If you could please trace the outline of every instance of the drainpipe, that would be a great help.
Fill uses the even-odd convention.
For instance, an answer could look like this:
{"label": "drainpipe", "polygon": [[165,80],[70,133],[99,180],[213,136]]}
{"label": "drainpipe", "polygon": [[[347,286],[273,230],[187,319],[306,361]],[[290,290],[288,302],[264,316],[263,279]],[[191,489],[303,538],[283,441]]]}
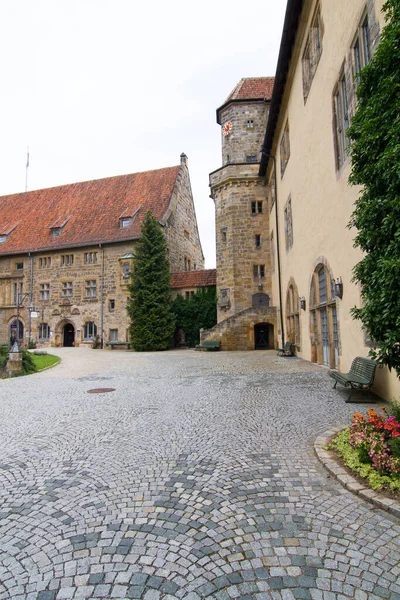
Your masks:
{"label": "drainpipe", "polygon": [[282,295],[281,269],[280,254],[279,234],[278,219],[278,205],[277,184],[276,157],[268,153],[266,153],[262,148],[262,152],[264,156],[273,160],[274,170],[274,183],[275,205],[276,227],[276,239],[277,257],[278,279],[279,300],[280,314],[281,338],[281,347],[283,348],[285,343],[284,334],[283,316]]}
{"label": "drainpipe", "polygon": [[104,249],[99,242],[99,248],[101,252],[101,296],[100,315],[101,341],[101,350],[104,346]]}

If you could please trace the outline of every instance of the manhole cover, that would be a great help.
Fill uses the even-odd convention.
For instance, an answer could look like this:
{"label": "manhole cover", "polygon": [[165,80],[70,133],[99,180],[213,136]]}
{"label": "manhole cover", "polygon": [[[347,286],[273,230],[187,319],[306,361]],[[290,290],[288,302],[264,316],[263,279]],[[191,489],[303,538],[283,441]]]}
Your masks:
{"label": "manhole cover", "polygon": [[115,388],[94,388],[96,389],[91,389],[86,393],[104,393],[111,392],[115,391]]}

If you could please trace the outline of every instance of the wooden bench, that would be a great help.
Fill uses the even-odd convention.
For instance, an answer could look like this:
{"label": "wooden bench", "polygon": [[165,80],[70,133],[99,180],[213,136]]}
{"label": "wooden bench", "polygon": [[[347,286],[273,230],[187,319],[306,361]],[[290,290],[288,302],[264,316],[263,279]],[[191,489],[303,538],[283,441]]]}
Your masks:
{"label": "wooden bench", "polygon": [[220,349],[220,341],[209,340],[205,340],[202,344],[196,346],[196,350],[216,351]]}
{"label": "wooden bench", "polygon": [[333,388],[336,388],[337,383],[338,383],[351,388],[350,394],[346,400],[346,402],[351,402],[351,396],[354,389],[363,390],[368,390],[368,397],[370,400],[370,390],[373,384],[376,368],[376,362],[370,359],[362,357],[356,357],[353,361],[349,373],[340,373],[337,371],[329,371],[329,375],[335,382]]}
{"label": "wooden bench", "polygon": [[288,357],[289,356],[293,356],[293,344],[290,342],[286,342],[283,348],[279,348],[277,354],[279,356],[284,356]]}
{"label": "wooden bench", "polygon": [[105,342],[105,345],[109,347],[110,347],[111,351],[114,347],[117,347],[126,346],[128,350],[129,349],[130,349],[131,344],[130,342],[116,341],[107,341],[109,342]]}

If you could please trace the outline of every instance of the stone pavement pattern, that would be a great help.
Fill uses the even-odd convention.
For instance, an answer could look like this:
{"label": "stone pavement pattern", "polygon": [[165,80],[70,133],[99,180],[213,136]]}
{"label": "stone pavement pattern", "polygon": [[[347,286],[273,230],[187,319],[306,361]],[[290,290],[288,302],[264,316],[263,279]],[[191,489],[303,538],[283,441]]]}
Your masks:
{"label": "stone pavement pattern", "polygon": [[[279,358],[273,353],[197,353],[190,351],[144,354],[59,348],[62,364],[32,377],[0,381],[0,599],[141,598],[147,600],[250,599],[400,599],[400,522],[356,497],[329,477],[312,452],[315,437],[332,426],[348,424],[353,412],[367,409],[366,405],[344,404],[345,395],[332,389],[325,370],[300,360]],[[89,388],[115,388],[114,393],[88,394]]]}

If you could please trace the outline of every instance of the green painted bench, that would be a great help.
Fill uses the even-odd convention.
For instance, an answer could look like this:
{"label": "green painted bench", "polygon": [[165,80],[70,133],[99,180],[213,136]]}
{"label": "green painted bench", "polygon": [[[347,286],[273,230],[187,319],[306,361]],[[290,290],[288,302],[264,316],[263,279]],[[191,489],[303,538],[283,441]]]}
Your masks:
{"label": "green painted bench", "polygon": [[279,356],[293,356],[293,344],[290,342],[286,342],[283,348],[279,348],[277,354]]}
{"label": "green painted bench", "polygon": [[370,359],[362,357],[356,357],[353,361],[349,373],[340,373],[337,371],[329,371],[329,375],[335,382],[333,388],[336,388],[337,383],[338,383],[351,388],[350,394],[346,400],[346,402],[351,402],[351,396],[354,389],[363,390],[368,391],[368,397],[370,400],[370,395],[369,393],[374,381],[375,374],[377,363]]}
{"label": "green painted bench", "polygon": [[196,350],[208,350],[215,351],[220,349],[220,341],[210,340],[206,340],[201,344],[196,346]]}

